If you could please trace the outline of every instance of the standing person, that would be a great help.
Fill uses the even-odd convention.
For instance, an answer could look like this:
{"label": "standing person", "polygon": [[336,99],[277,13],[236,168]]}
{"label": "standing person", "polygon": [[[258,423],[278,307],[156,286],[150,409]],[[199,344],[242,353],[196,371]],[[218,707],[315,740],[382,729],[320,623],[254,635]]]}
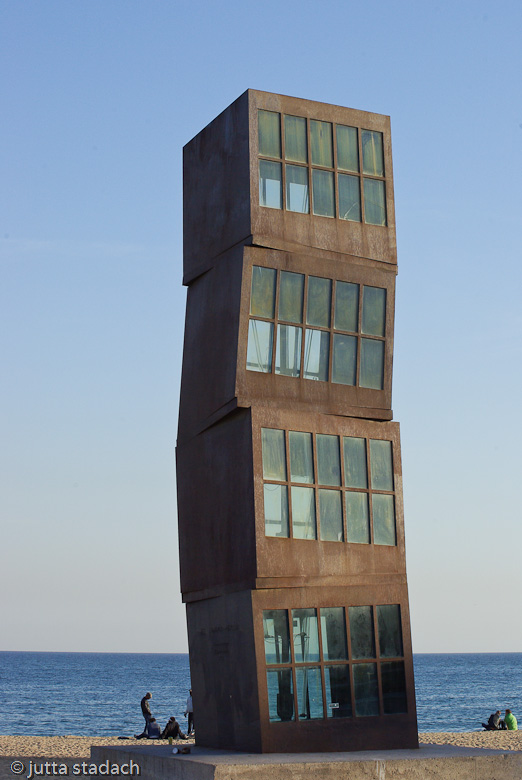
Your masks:
{"label": "standing person", "polygon": [[193,706],[192,697],[192,689],[189,690],[189,695],[187,699],[186,707],[186,711],[184,713],[185,717],[188,717],[188,726],[187,728],[188,736],[192,735],[194,728]]}
{"label": "standing person", "polygon": [[145,719],[145,723],[144,734],[148,734],[148,730],[149,724],[152,718],[152,714],[150,708],[149,701],[152,697],[150,692],[147,692],[141,700],[141,708],[143,716]]}
{"label": "standing person", "polygon": [[517,719],[512,713],[510,709],[506,709],[505,714],[504,721],[508,730],[518,730]]}

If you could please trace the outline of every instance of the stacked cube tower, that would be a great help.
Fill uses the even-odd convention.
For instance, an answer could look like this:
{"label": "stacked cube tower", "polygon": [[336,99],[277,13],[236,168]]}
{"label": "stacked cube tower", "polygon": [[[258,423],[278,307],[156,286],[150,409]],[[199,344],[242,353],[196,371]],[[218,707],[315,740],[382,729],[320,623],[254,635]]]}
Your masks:
{"label": "stacked cube tower", "polygon": [[418,743],[406,573],[399,426],[392,421],[391,396],[396,253],[390,125],[386,116],[248,89],[184,148],[184,282],[188,290],[177,452],[178,505],[181,587],[186,606],[197,741],[202,746],[253,752],[304,752],[416,747]]}

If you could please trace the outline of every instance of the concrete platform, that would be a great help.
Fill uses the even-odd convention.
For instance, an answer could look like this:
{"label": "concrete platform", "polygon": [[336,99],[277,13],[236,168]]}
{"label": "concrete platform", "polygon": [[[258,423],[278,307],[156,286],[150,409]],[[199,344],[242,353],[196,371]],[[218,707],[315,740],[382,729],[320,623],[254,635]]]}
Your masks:
{"label": "concrete platform", "polygon": [[418,750],[372,751],[345,753],[287,754],[256,754],[236,753],[200,748],[193,745],[191,754],[172,755],[172,747],[156,746],[126,748],[114,747],[91,747],[91,761],[97,764],[108,760],[113,764],[128,765],[131,760],[141,768],[139,776],[145,780],[522,780],[522,752],[464,748],[452,746],[422,745]]}

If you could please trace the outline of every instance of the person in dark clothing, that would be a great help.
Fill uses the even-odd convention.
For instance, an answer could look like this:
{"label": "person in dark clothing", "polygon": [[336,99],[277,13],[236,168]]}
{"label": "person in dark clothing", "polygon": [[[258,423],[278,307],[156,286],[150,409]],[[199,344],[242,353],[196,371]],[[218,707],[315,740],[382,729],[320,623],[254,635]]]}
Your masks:
{"label": "person in dark clothing", "polygon": [[501,713],[498,709],[497,711],[491,714],[488,720],[488,724],[482,723],[482,726],[487,730],[500,730],[504,728],[503,720],[501,722]]}
{"label": "person in dark clothing", "polygon": [[150,708],[149,701],[152,697],[150,692],[147,692],[143,698],[142,698],[140,703],[143,716],[145,720],[145,725],[144,730],[141,735],[135,735],[135,738],[140,739],[148,736],[149,725],[152,719],[152,714]]}
{"label": "person in dark clothing", "polygon": [[135,735],[135,739],[140,739],[144,738],[153,739],[157,739],[161,738],[161,730],[159,725],[154,717],[151,717],[146,726],[144,732],[140,735]]}
{"label": "person in dark clothing", "polygon": [[182,732],[179,724],[173,715],[169,720],[164,729],[161,735],[161,739],[166,739],[170,737],[177,739],[187,739],[188,737]]}

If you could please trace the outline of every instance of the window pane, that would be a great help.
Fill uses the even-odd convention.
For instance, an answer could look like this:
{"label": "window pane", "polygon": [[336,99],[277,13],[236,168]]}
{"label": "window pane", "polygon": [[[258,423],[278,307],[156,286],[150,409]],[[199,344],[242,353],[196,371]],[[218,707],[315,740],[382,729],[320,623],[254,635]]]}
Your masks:
{"label": "window pane", "polygon": [[285,159],[293,161],[307,163],[306,118],[291,116],[288,115],[284,117],[285,137]]}
{"label": "window pane", "polygon": [[384,382],[384,341],[363,338],[361,341],[361,360],[359,386],[372,389],[382,390]]}
{"label": "window pane", "polygon": [[267,664],[282,664],[291,663],[291,656],[290,641],[287,610],[282,609],[268,610],[263,611],[263,625],[264,635],[265,659]]}
{"label": "window pane", "polygon": [[346,665],[338,665],[325,668],[326,701],[328,718],[351,717],[352,713],[350,690],[350,682],[349,667]]}
{"label": "window pane", "polygon": [[405,675],[404,662],[399,661],[397,662],[383,662],[381,665],[381,671],[384,714],[390,714],[403,713],[407,712],[406,686]]}
{"label": "window pane", "polygon": [[356,664],[353,667],[354,683],[355,707],[355,714],[359,717],[379,715],[378,684],[376,664]]}
{"label": "window pane", "polygon": [[291,322],[302,323],[303,317],[304,275],[282,271],[280,279],[279,308],[279,319]]}
{"label": "window pane", "polygon": [[349,491],[345,493],[346,511],[347,541],[353,543],[369,544],[371,540],[370,537],[370,530],[368,500],[368,494],[364,493],[357,493]]}
{"label": "window pane", "polygon": [[365,223],[385,226],[386,224],[385,185],[383,181],[364,178]]}
{"label": "window pane", "polygon": [[370,460],[371,468],[372,490],[393,491],[394,487],[393,476],[392,446],[392,441],[378,440],[370,440]]}
{"label": "window pane", "polygon": [[313,165],[319,165],[325,167],[333,167],[332,125],[328,122],[319,121],[315,120],[311,120],[310,124],[311,140],[311,156]]}
{"label": "window pane", "polygon": [[381,658],[391,658],[403,656],[402,631],[401,624],[400,605],[378,605],[377,610],[379,640],[380,654]]}
{"label": "window pane", "polygon": [[318,483],[324,485],[341,486],[341,481],[340,459],[339,444],[339,437],[335,435],[326,435],[318,434],[316,438],[318,469]]}
{"label": "window pane", "polygon": [[366,444],[365,439],[352,437],[343,437],[345,483],[346,487],[363,488],[368,488],[366,452]]}
{"label": "window pane", "polygon": [[374,131],[362,130],[361,134],[363,162],[363,173],[379,176],[384,176],[383,138],[382,133]]}
{"label": "window pane", "polygon": [[328,380],[329,352],[329,344],[330,336],[328,332],[316,330],[307,329],[305,336],[304,371],[303,376],[307,379],[326,381]]}
{"label": "window pane", "polygon": [[262,444],[263,478],[271,480],[286,481],[286,466],[285,441],[284,430],[261,428]]}
{"label": "window pane", "polygon": [[313,168],[312,173],[313,199],[313,213],[316,215],[333,217],[335,213],[334,196],[334,184],[333,173]]}
{"label": "window pane", "polygon": [[361,217],[360,184],[359,177],[341,174],[338,175],[339,197],[339,215],[341,219],[361,222]]}
{"label": "window pane", "polygon": [[294,326],[284,325],[278,325],[277,333],[275,373],[293,377],[300,377],[301,352],[302,329]]}
{"label": "window pane", "polygon": [[294,710],[293,682],[291,669],[283,669],[279,670],[267,670],[267,677],[268,698],[269,710],[269,718],[271,722],[291,721],[295,719]]}
{"label": "window pane", "polygon": [[332,490],[319,490],[320,535],[320,539],[324,541],[343,541],[343,529],[341,499],[341,495],[340,491]]}
{"label": "window pane", "polygon": [[342,282],[336,282],[335,299],[335,304],[334,327],[339,330],[354,332],[358,332],[358,309],[359,285],[355,284]]}
{"label": "window pane", "polygon": [[273,339],[273,323],[250,319],[249,324],[249,329],[247,349],[247,370],[270,373],[272,369]]}
{"label": "window pane", "polygon": [[352,127],[337,125],[337,167],[342,170],[359,172],[359,157],[357,133],[357,129]]}
{"label": "window pane", "polygon": [[312,433],[289,431],[290,461],[291,481],[294,482],[312,484],[314,481],[314,476],[312,446]]}
{"label": "window pane", "polygon": [[306,324],[322,327],[330,327],[331,293],[332,281],[327,279],[310,276],[308,282],[307,311]]}
{"label": "window pane", "polygon": [[324,718],[321,676],[319,667],[305,667],[303,668],[296,668],[296,677],[298,708],[298,716],[300,720]]}
{"label": "window pane", "polygon": [[332,608],[321,608],[320,612],[321,618],[321,624],[323,651],[324,660],[327,661],[348,659],[346,634],[345,613],[344,608],[340,607],[334,607]]}
{"label": "window pane", "polygon": [[319,644],[318,633],[317,610],[313,608],[297,609],[292,610],[292,629],[294,645],[294,654],[296,663],[303,663],[319,661]]}
{"label": "window pane", "polygon": [[309,213],[308,168],[290,165],[286,165],[286,208],[290,211],[302,213]]}
{"label": "window pane", "polygon": [[292,511],[292,521],[293,537],[303,539],[316,539],[315,490],[311,488],[291,487]]}
{"label": "window pane", "polygon": [[374,543],[383,545],[396,546],[395,514],[394,503],[394,497],[390,495],[377,494],[373,494],[372,499],[373,517]]}
{"label": "window pane", "polygon": [[381,336],[385,335],[386,290],[382,288],[363,286],[363,293],[362,316],[362,333],[370,335]]}
{"label": "window pane", "polygon": [[286,486],[270,484],[264,483],[265,536],[289,538],[288,505],[288,495]]}
{"label": "window pane", "polygon": [[258,110],[259,155],[280,158],[281,154],[280,119],[279,113],[271,112],[263,110]]}
{"label": "window pane", "polygon": [[354,606],[349,608],[349,618],[351,641],[352,658],[355,660],[375,657],[375,648],[373,618],[373,611],[371,606]]}
{"label": "window pane", "polygon": [[338,334],[334,334],[333,351],[332,382],[355,386],[356,382],[357,337]]}
{"label": "window pane", "polygon": [[260,205],[263,206],[278,209],[282,209],[282,177],[281,164],[273,162],[260,160],[259,165],[259,195]]}
{"label": "window pane", "polygon": [[273,318],[275,311],[276,271],[275,269],[253,266],[252,274],[250,310],[251,315],[269,318]]}

